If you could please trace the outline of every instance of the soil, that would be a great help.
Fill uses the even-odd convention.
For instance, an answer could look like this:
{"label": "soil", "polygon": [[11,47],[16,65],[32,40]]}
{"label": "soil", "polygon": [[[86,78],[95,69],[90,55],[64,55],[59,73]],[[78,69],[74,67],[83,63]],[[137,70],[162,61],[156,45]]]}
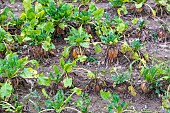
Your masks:
{"label": "soil", "polygon": [[[87,62],[84,64],[79,63],[76,68],[84,68],[88,69],[92,71],[98,71],[98,77],[101,81],[105,81],[107,85],[101,88],[106,91],[117,92],[120,96],[122,101],[126,101],[129,105],[129,110],[136,110],[137,113],[139,112],[143,113],[144,112],[163,113],[167,113],[160,107],[162,106],[161,99],[158,95],[153,92],[148,94],[143,93],[141,89],[140,90],[140,85],[143,79],[139,74],[139,70],[135,66],[131,78],[133,82],[132,83],[138,95],[133,96],[127,91],[121,92],[116,90],[113,86],[113,80],[111,76],[113,73],[109,71],[113,69],[113,66],[117,66],[118,72],[122,72],[128,69],[129,62],[126,61],[124,62],[120,60],[118,64],[115,61],[112,66],[105,66],[105,57],[106,45],[102,45],[102,49],[103,49],[101,53],[95,53],[93,47],[91,49],[87,49],[87,53],[88,53],[92,56],[97,59],[96,62]],[[123,19],[127,21],[132,20],[134,16],[147,20],[147,30],[150,33],[143,34],[141,38],[147,40],[145,45],[142,49],[142,51],[147,51],[154,64],[161,62],[170,60],[170,34],[166,33],[166,39],[153,40],[152,33],[165,28],[162,26],[165,22],[170,29],[170,15],[164,15],[164,17],[158,16],[156,18],[152,18],[151,15],[148,15],[149,11],[147,6],[145,9],[147,11],[139,15],[130,14],[125,16],[124,14]],[[96,92],[93,84],[90,83],[85,71],[81,70],[81,72],[75,72],[69,76],[75,77],[73,82],[74,86],[81,88],[84,92],[88,92],[91,99],[91,103],[89,107],[89,110],[94,113],[107,113],[107,101],[103,100],[100,96],[99,92]],[[40,66],[37,71],[42,74],[42,72],[48,76],[54,70],[50,67],[53,65],[59,66],[59,60],[64,47],[68,45],[63,39],[55,39],[54,42],[56,49],[54,50],[55,56],[50,56],[46,58],[41,58],[40,62]],[[0,3],[0,7],[1,11],[4,7],[11,7],[16,16],[20,16],[23,9],[23,6],[20,0],[17,0],[14,5],[7,1],[6,0],[4,4]],[[105,9],[111,16],[116,15],[116,10],[110,6],[108,2],[96,2],[97,7]],[[17,54],[21,57],[27,56],[31,59],[33,58],[29,51],[33,47],[26,45],[18,47],[22,50]],[[16,88],[19,89],[14,93],[19,94],[19,98],[23,97],[30,92],[30,88]],[[23,105],[29,108],[26,113],[36,113],[35,107],[30,104],[20,100],[24,103],[29,105]],[[36,84],[36,80],[26,80],[25,84]],[[41,88],[35,85],[34,89],[41,93]],[[148,0],[148,4],[154,7],[152,0]],[[132,40],[137,37],[130,36],[128,40]],[[72,100],[73,101],[77,99],[75,95]],[[56,91],[57,89],[51,88],[50,86],[49,88]],[[162,25],[158,22],[162,21]],[[105,71],[108,73],[103,73]],[[71,111],[67,111],[68,113]],[[43,99],[40,100],[43,101]]]}

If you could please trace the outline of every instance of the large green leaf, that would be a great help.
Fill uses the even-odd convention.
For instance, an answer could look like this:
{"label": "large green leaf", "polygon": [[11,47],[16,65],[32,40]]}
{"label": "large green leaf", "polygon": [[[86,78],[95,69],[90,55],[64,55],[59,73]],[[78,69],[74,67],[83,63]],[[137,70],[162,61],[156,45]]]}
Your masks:
{"label": "large green leaf", "polygon": [[0,50],[1,52],[5,50],[5,48],[6,48],[4,43],[0,43]]}
{"label": "large green leaf", "polygon": [[110,100],[111,96],[111,93],[109,91],[107,92],[102,91],[104,90],[100,90],[100,96],[105,100]]}
{"label": "large green leaf", "polygon": [[53,69],[56,75],[59,75],[60,73],[60,71],[56,65],[53,65]]}
{"label": "large green leaf", "polygon": [[30,23],[31,26],[33,27],[38,24],[39,20],[38,22],[38,19],[32,19]]}
{"label": "large green leaf", "polygon": [[0,91],[0,96],[3,100],[5,97],[9,98],[10,97],[12,92],[13,92],[13,88],[11,84],[7,82],[3,83],[1,83],[2,88],[1,86]]}
{"label": "large green leaf", "polygon": [[47,22],[44,27],[44,30],[48,33],[53,33],[55,29],[54,30],[54,26],[52,22]]}
{"label": "large green leaf", "polygon": [[93,12],[97,10],[97,9],[94,3],[92,1],[89,6],[89,8],[88,12]]}
{"label": "large green leaf", "polygon": [[167,4],[166,8],[170,13],[170,4]]}
{"label": "large green leaf", "polygon": [[43,9],[42,11],[36,14],[37,19],[38,18],[40,18],[44,17],[45,13],[45,11]]}
{"label": "large green leaf", "polygon": [[72,64],[70,63],[66,64],[64,66],[64,70],[67,74],[68,73],[72,71]]}
{"label": "large green leaf", "polygon": [[94,12],[93,13],[94,16],[96,20],[98,20],[102,17],[104,13],[104,9],[102,8],[99,9]]}
{"label": "large green leaf", "polygon": [[32,6],[31,5],[31,0],[24,0],[23,3],[26,13]]}
{"label": "large green leaf", "polygon": [[83,62],[87,60],[87,56],[83,55],[82,56],[78,56],[78,60],[80,60],[80,62]]}
{"label": "large green leaf", "polygon": [[38,76],[38,84],[48,86],[50,86],[51,80],[50,78],[45,76],[41,74],[42,75]]}
{"label": "large green leaf", "polygon": [[37,71],[31,68],[24,68],[23,72],[20,76],[24,78],[36,78],[32,75],[36,75],[37,73]]}

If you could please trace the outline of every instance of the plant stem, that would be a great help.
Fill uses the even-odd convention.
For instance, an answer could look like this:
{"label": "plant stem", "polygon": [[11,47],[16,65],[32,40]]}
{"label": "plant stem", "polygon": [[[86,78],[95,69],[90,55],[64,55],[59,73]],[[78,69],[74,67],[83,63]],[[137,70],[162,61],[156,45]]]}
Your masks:
{"label": "plant stem", "polygon": [[1,102],[6,104],[10,106],[13,110],[16,108],[9,103],[5,101],[1,101]]}
{"label": "plant stem", "polygon": [[78,112],[79,113],[83,113],[75,108],[69,107],[65,107],[65,109],[70,109]]}
{"label": "plant stem", "polygon": [[79,70],[83,70],[89,72],[89,70],[84,68],[74,68],[75,72],[77,70],[78,71]]}
{"label": "plant stem", "polygon": [[39,112],[40,113],[41,113],[49,111],[54,111],[54,109],[46,109]]}

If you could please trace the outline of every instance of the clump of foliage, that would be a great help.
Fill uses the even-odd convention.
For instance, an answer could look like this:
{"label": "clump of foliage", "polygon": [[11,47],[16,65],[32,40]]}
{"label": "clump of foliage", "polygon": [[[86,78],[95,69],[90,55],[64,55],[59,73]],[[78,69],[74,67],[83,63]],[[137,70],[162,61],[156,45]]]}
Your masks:
{"label": "clump of foliage", "polygon": [[89,48],[90,46],[90,41],[91,35],[90,35],[86,32],[85,31],[82,27],[81,25],[78,29],[78,30],[72,27],[71,32],[70,30],[70,35],[66,38],[64,39],[67,40],[68,40],[70,45],[73,49],[72,48],[72,53],[71,53],[73,58],[75,59],[78,58],[79,55],[85,55],[84,47],[85,48]]}
{"label": "clump of foliage", "polygon": [[155,65],[151,67],[143,67],[141,70],[141,77],[142,75],[148,84],[149,82],[148,90],[150,89],[154,89],[158,95],[159,94],[162,92],[166,92],[167,88],[167,85],[170,81],[170,69],[166,63],[161,63],[156,65]]}
{"label": "clump of foliage", "polygon": [[25,0],[23,3],[25,10],[26,11],[22,13],[20,17],[24,22],[23,27],[21,29],[21,36],[23,37],[23,41],[27,41],[30,42],[35,45],[41,45],[42,43],[42,48],[46,51],[50,50],[55,48],[55,47],[51,42],[51,38],[52,34],[50,34],[54,32],[54,27],[53,22],[47,21],[45,10],[43,9],[42,5],[38,3],[37,3],[34,8],[31,3],[32,3],[31,1],[27,0]]}
{"label": "clump of foliage", "polygon": [[[13,92],[13,88],[11,84],[11,83],[10,79],[11,80],[14,78],[20,77],[25,78],[33,78],[37,77],[34,75],[37,75],[37,71],[32,68],[31,65],[28,66],[30,67],[27,67],[28,64],[35,64],[38,68],[38,63],[34,60],[30,60],[29,62],[28,57],[22,58],[19,59],[17,54],[15,53],[11,53],[9,54],[4,58],[6,59],[0,59],[0,76],[4,78],[5,80],[6,78],[5,83],[1,83],[0,96],[2,99],[9,98],[12,92]],[[17,82],[12,85],[18,85]],[[7,93],[2,93],[5,92]]]}
{"label": "clump of foliage", "polygon": [[140,48],[144,46],[144,44],[143,44],[137,39],[138,40],[134,40],[131,44],[130,46],[126,41],[122,44],[121,48],[121,52],[126,55],[126,56],[132,60],[140,61],[139,65],[140,64],[142,63],[145,67],[146,65],[146,61],[149,61],[148,54],[146,53],[142,54],[140,50],[142,49]]}
{"label": "clump of foliage", "polygon": [[6,32],[0,25],[0,52],[2,52],[6,50],[7,49],[9,48],[6,46],[8,44],[9,45],[14,42],[14,39],[13,39],[11,34],[8,32]]}
{"label": "clump of foliage", "polygon": [[129,105],[125,102],[120,102],[120,98],[118,94],[116,93],[111,94],[108,90],[108,92],[106,92],[102,90],[101,89],[100,94],[103,99],[108,101],[109,103],[108,108],[107,109],[109,113],[115,112],[118,113],[123,113],[125,109],[126,110],[128,106]]}

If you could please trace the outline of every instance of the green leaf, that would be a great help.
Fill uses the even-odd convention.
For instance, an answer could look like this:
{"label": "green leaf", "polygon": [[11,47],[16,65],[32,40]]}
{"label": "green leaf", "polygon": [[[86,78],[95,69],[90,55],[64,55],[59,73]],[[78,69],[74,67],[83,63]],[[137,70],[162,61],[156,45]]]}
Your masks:
{"label": "green leaf", "polygon": [[15,2],[15,0],[10,0],[10,1],[13,5]]}
{"label": "green leaf", "polygon": [[13,92],[13,88],[11,84],[7,82],[3,83],[1,83],[2,88],[1,86],[0,91],[0,97],[4,100],[5,97],[9,98],[10,97],[12,92]]}
{"label": "green leaf", "polygon": [[64,49],[63,53],[62,51],[62,56],[66,58],[69,56],[69,51],[70,53],[69,49],[70,51],[70,46],[68,47],[65,46]]}
{"label": "green leaf", "polygon": [[39,63],[35,60],[30,60],[29,62],[34,65],[35,65],[37,69],[39,67]]}
{"label": "green leaf", "polygon": [[120,23],[117,27],[117,31],[120,33],[121,33],[126,29],[126,25],[124,23]]}
{"label": "green leaf", "polygon": [[93,12],[97,10],[97,9],[94,3],[92,1],[89,6],[89,8],[88,12]]}
{"label": "green leaf", "polygon": [[137,23],[139,19],[138,18],[134,18],[132,21],[132,26],[133,26]]}
{"label": "green leaf", "polygon": [[98,20],[102,17],[104,13],[104,9],[102,8],[99,9],[93,12],[94,17],[97,21]]}
{"label": "green leaf", "polygon": [[[55,48],[54,44],[50,43],[52,42],[47,41],[43,41],[42,46],[42,48],[46,51],[48,51]],[[51,39],[51,38],[50,37],[50,39]]]}
{"label": "green leaf", "polygon": [[125,5],[122,5],[121,8],[118,9],[117,12],[120,17],[121,13],[122,12],[124,13],[122,14],[127,14],[128,12]]}
{"label": "green leaf", "polygon": [[127,51],[131,52],[132,50],[132,49],[128,44],[126,41],[122,44],[121,49],[121,51],[124,55]]}
{"label": "green leaf", "polygon": [[39,18],[43,18],[43,17],[45,13],[45,11],[43,10],[35,15],[37,16],[35,17]]}
{"label": "green leaf", "polygon": [[122,0],[108,0],[113,7],[118,7],[123,5],[124,1]]}
{"label": "green leaf", "polygon": [[50,98],[45,89],[43,87],[42,89],[42,93],[45,97],[46,98]]}
{"label": "green leaf", "polygon": [[26,18],[26,14],[25,13],[21,13],[20,18],[23,20],[27,19]]}
{"label": "green leaf", "polygon": [[80,62],[83,62],[87,60],[87,56],[83,55],[82,56],[78,56],[78,60],[80,60]]}
{"label": "green leaf", "polygon": [[170,5],[169,3],[166,7],[166,8],[170,13]]}
{"label": "green leaf", "polygon": [[110,100],[111,96],[111,93],[109,91],[107,92],[102,91],[104,90],[100,90],[100,96],[105,100]]}
{"label": "green leaf", "polygon": [[29,30],[25,33],[27,33],[27,35],[33,35],[31,34],[37,35],[37,36],[41,34],[41,30]]}
{"label": "green leaf", "polygon": [[59,23],[59,25],[58,26],[62,29],[64,30],[67,26],[67,24],[63,23]]}
{"label": "green leaf", "polygon": [[32,39],[29,37],[25,37],[23,40],[23,42],[31,41]]}
{"label": "green leaf", "polygon": [[102,49],[99,44],[95,46],[95,52],[99,53],[103,50]]}
{"label": "green leaf", "polygon": [[80,42],[80,46],[84,47],[85,48],[89,48],[89,42],[82,42],[81,44]]}
{"label": "green leaf", "polygon": [[144,66],[145,68],[146,66],[146,60],[143,58],[139,60],[141,61],[141,62]]}
{"label": "green leaf", "polygon": [[23,3],[26,13],[31,7],[31,0],[24,0]]}
{"label": "green leaf", "polygon": [[139,3],[140,4],[136,3],[135,4],[136,9],[137,8],[141,8],[143,6],[143,2]]}
{"label": "green leaf", "polygon": [[63,70],[64,68],[65,62],[63,56],[60,60],[60,65],[62,68]]}
{"label": "green leaf", "polygon": [[60,73],[60,71],[56,65],[53,65],[53,69],[56,75],[59,75]]}
{"label": "green leaf", "polygon": [[117,103],[119,103],[120,99],[119,95],[116,93],[115,92],[112,96],[112,102]]}
{"label": "green leaf", "polygon": [[132,53],[132,57],[131,58],[135,60],[138,60],[139,58],[139,56],[137,52],[133,52],[135,53]]}
{"label": "green leaf", "polygon": [[78,95],[82,94],[82,90],[79,88],[76,87],[74,88],[70,91],[76,92],[77,96]]}
{"label": "green leaf", "polygon": [[28,20],[32,20],[32,19],[36,18],[36,15],[33,8],[32,8],[28,10],[26,14]]}
{"label": "green leaf", "polygon": [[44,27],[44,30],[48,33],[53,33],[55,29],[54,28],[53,22],[47,22]]}
{"label": "green leaf", "polygon": [[23,78],[34,78],[36,77],[32,76],[37,74],[37,71],[31,68],[24,68],[23,73],[19,75]]}
{"label": "green leaf", "polygon": [[6,47],[4,43],[0,43],[0,51],[3,52],[4,51]]}
{"label": "green leaf", "polygon": [[21,45],[23,41],[24,37],[20,36],[22,35],[19,35],[15,36],[16,41]]}
{"label": "green leaf", "polygon": [[95,79],[95,74],[93,72],[89,71],[88,70],[87,76],[93,79],[94,77]]}
{"label": "green leaf", "polygon": [[67,74],[68,73],[72,71],[72,64],[70,63],[66,64],[64,66],[64,70]]}
{"label": "green leaf", "polygon": [[63,82],[64,82],[64,87],[71,87],[72,83],[72,78],[70,78],[66,77]]}
{"label": "green leaf", "polygon": [[33,27],[38,24],[39,21],[36,19],[32,19],[30,23],[31,27]]}
{"label": "green leaf", "polygon": [[158,3],[162,5],[163,6],[165,6],[167,4],[167,0],[158,0]]}
{"label": "green leaf", "polygon": [[50,78],[45,76],[42,74],[38,76],[38,83],[39,85],[50,86],[51,79]]}
{"label": "green leaf", "polygon": [[131,45],[133,49],[134,47],[135,50],[139,50],[140,48],[141,47],[145,45],[143,44],[142,43],[141,45],[140,40],[136,39],[138,40],[134,40]]}
{"label": "green leaf", "polygon": [[[35,13],[38,13],[42,8],[42,4],[37,2],[35,4]],[[44,11],[43,9],[42,11]]]}

